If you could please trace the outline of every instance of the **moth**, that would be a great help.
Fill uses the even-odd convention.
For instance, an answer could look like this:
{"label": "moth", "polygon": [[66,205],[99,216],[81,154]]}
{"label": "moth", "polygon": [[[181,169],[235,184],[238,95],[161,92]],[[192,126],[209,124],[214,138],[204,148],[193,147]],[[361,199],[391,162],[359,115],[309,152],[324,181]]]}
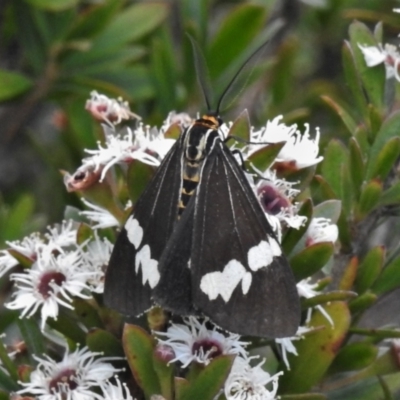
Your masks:
{"label": "moth", "polygon": [[273,338],[293,336],[296,332],[300,321],[300,305],[294,277],[289,264],[252,188],[241,166],[218,132],[222,122],[218,112],[227,88],[220,98],[215,111],[211,111],[208,98],[205,93],[208,112],[185,129],[164,159],[127,220],[118,237],[106,273],[104,298],[106,305],[126,315],[137,316],[157,305],[177,315],[203,315],[225,330],[243,335]]}

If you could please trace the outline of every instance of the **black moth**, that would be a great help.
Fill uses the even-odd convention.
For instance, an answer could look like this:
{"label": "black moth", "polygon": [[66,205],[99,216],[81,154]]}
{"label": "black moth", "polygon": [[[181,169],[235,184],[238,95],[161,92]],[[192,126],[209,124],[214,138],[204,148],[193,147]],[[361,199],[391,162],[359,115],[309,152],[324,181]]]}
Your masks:
{"label": "black moth", "polygon": [[117,240],[106,272],[104,300],[107,305],[126,315],[140,315],[156,304],[178,315],[203,315],[209,317],[215,324],[228,331],[240,334],[273,338],[293,336],[300,322],[300,307],[295,280],[287,260],[241,167],[217,131],[222,123],[218,112],[222,99],[243,65],[220,98],[216,112],[210,111],[209,102],[205,93],[206,100],[209,112],[186,128],[166,156],[146,189],[137,202]]}

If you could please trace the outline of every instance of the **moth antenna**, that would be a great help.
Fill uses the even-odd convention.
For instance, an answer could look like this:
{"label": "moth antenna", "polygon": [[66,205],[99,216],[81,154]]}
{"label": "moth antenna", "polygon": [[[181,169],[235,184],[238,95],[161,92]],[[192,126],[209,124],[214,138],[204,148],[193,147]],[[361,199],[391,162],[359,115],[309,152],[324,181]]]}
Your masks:
{"label": "moth antenna", "polygon": [[250,78],[254,69],[257,60],[267,48],[271,41],[271,36],[276,34],[284,27],[285,23],[283,19],[279,19],[274,21],[273,25],[268,29],[267,33],[268,39],[263,43],[247,58],[234,75],[226,86],[219,98],[215,112],[219,115],[221,108],[222,103],[228,92],[232,89],[233,85],[246,67],[250,65],[251,68],[248,75],[246,77],[245,82],[241,86],[241,87],[230,102],[231,103],[235,100],[246,86],[248,81]]}
{"label": "moth antenna", "polygon": [[207,64],[205,60],[204,56],[196,40],[188,33],[186,33],[191,42],[193,53],[195,67],[198,83],[201,89],[206,103],[207,109],[209,112],[212,110],[211,103],[212,92]]}

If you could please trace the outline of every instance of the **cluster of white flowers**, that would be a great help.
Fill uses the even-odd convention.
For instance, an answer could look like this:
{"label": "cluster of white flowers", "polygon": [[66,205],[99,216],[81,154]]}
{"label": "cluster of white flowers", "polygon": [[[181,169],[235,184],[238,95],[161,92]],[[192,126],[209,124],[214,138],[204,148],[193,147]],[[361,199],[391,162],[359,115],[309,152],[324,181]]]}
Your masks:
{"label": "cluster of white flowers", "polygon": [[[35,357],[38,364],[36,368],[30,375],[30,381],[21,383],[24,388],[18,391],[18,394],[33,394],[37,399],[48,400],[62,400],[66,399],[73,400],[133,400],[127,388],[114,376],[121,370],[114,367],[109,361],[119,360],[119,357],[101,357],[101,353],[92,352],[85,347],[77,350],[71,353],[67,351],[61,361],[57,362],[47,356],[43,358]],[[101,394],[94,390],[100,389]]]}
{"label": "cluster of white flowers", "polygon": [[[92,223],[94,237],[79,245],[77,241],[77,225],[70,220],[57,227],[49,228],[45,235],[33,234],[18,242],[8,242],[9,249],[0,251],[0,277],[21,262],[26,268],[21,272],[10,274],[14,285],[13,297],[6,307],[21,310],[21,317],[28,317],[40,310],[43,330],[48,318],[57,318],[60,306],[72,308],[72,297],[89,298],[92,292],[103,293],[104,273],[114,246],[105,238],[99,236],[97,229],[119,226],[119,221],[107,210],[82,198],[88,210],[79,213]],[[173,123],[185,128],[192,121],[187,115],[171,113],[159,131],[140,124],[135,129],[125,128],[119,132],[114,124],[136,117],[122,100],[111,100],[94,92],[86,107],[95,117],[103,122],[105,141],[95,150],[85,150],[90,155],[82,160],[82,164],[73,175],[65,174],[64,181],[69,191],[83,190],[98,182],[105,181],[109,170],[117,164],[124,165],[136,160],[157,167],[175,142],[164,135]],[[309,125],[302,134],[296,125],[288,126],[281,122],[282,117],[277,117],[260,130],[250,130],[250,144],[242,148],[243,158],[251,161],[252,155],[270,143],[285,142],[272,166],[262,172],[254,168],[254,173],[247,175],[265,213],[279,240],[283,227],[299,228],[306,222],[306,218],[298,215],[298,204],[294,201],[299,191],[295,188],[296,184],[277,177],[277,170],[295,171],[315,165],[323,159],[318,155],[319,130],[311,139]],[[278,387],[278,379],[282,372],[271,375],[262,368],[263,361],[254,367],[246,348],[247,343],[241,342],[238,334],[223,334],[217,329],[208,329],[206,324],[192,317],[184,320],[185,324],[172,324],[166,333],[157,332],[159,353],[167,356],[169,362],[180,362],[184,368],[194,362],[207,365],[211,359],[221,354],[231,354],[236,356],[231,372],[225,384],[224,393],[228,400],[245,399],[275,399]],[[117,371],[103,359],[85,349],[66,355],[59,364],[50,359],[38,359],[38,366],[31,376],[31,380],[20,393],[29,393],[47,400],[72,399],[132,399],[127,388],[117,380],[115,385],[109,380]],[[306,246],[321,241],[336,241],[338,228],[327,219],[315,219],[307,232]],[[299,340],[309,328],[300,327],[295,337],[276,340],[277,344],[281,346],[283,359],[289,369],[287,353],[297,354],[292,341]],[[311,297],[316,294],[314,286],[302,281],[298,286],[300,296]],[[230,127],[225,124],[221,128],[221,135],[227,137]],[[102,395],[94,394],[91,387],[101,388]]]}
{"label": "cluster of white flowers", "polygon": [[91,298],[91,292],[103,292],[103,286],[105,267],[108,263],[113,246],[106,238],[100,238],[96,231],[93,238],[79,245],[77,241],[77,224],[72,221],[64,221],[61,225],[48,228],[48,232],[41,236],[35,233],[19,241],[7,242],[9,249],[3,250],[0,259],[0,270],[1,276],[18,264],[22,258],[26,265],[22,272],[12,273],[10,277],[14,284],[14,290],[11,301],[5,304],[7,308],[21,310],[20,318],[29,317],[41,310],[41,327],[44,329],[47,318],[57,318],[60,306],[72,309],[72,297]]}
{"label": "cluster of white flowers", "polygon": [[209,364],[212,359],[220,355],[236,355],[231,371],[224,385],[224,393],[227,400],[247,399],[252,400],[258,399],[263,400],[275,399],[278,387],[278,379],[282,372],[271,375],[261,368],[264,361],[253,367],[250,361],[255,357],[250,357],[246,349],[247,343],[240,340],[240,336],[236,334],[223,334],[214,327],[210,330],[206,325],[211,323],[206,320],[201,322],[195,317],[184,318],[184,324],[172,324],[166,332],[154,332],[158,338],[158,347],[170,347],[170,352],[166,361],[171,362],[180,362],[184,368],[194,362],[205,365]]}

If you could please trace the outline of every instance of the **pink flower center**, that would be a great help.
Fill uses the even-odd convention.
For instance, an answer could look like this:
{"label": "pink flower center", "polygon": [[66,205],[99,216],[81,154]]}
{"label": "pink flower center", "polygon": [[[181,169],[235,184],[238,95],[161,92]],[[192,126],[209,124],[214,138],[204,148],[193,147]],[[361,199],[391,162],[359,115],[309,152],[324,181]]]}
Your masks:
{"label": "pink flower center", "polygon": [[275,188],[269,185],[266,185],[258,189],[258,193],[261,204],[265,212],[271,215],[278,215],[282,208],[286,208],[290,206],[289,200],[284,196]]}
{"label": "pink flower center", "polygon": [[68,389],[72,390],[76,389],[78,385],[76,380],[77,376],[75,371],[77,370],[68,368],[61,371],[55,376],[53,378],[49,383],[49,388],[51,392],[57,392],[63,389]]}
{"label": "pink flower center", "polygon": [[213,358],[218,356],[222,354],[222,350],[219,343],[215,341],[208,339],[203,339],[205,340],[200,340],[195,342],[192,347],[192,353],[195,354],[201,351],[201,350],[205,353],[203,354],[208,354],[208,358]]}
{"label": "pink flower center", "polygon": [[38,290],[39,292],[45,299],[49,297],[51,293],[54,293],[54,289],[52,285],[53,284],[58,285],[56,286],[61,286],[63,282],[65,282],[66,278],[64,274],[60,273],[61,272],[49,271],[51,272],[44,273],[41,277],[40,282],[38,286]]}

